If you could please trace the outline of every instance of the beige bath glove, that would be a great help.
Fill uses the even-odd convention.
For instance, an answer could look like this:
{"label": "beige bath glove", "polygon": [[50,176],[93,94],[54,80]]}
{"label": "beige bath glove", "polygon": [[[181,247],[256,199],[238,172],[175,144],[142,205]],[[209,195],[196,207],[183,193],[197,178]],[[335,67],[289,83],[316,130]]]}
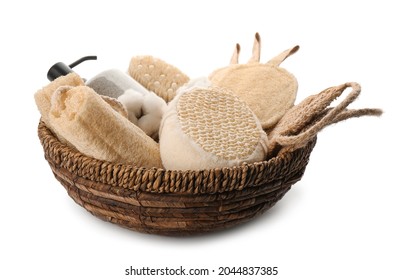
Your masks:
{"label": "beige bath glove", "polygon": [[98,159],[116,163],[132,164],[139,167],[158,168],[162,167],[158,145],[153,139],[146,135],[143,131],[117,112],[92,89],[86,86],[80,86],[76,87],[64,86],[57,89],[52,96],[49,116],[49,120],[52,126],[68,141],[81,152],[87,155]]}
{"label": "beige bath glove", "polygon": [[160,134],[160,146],[162,161],[165,168],[172,170],[197,170],[229,167],[249,163],[262,161],[266,158],[267,146],[267,135],[263,130],[257,118],[246,104],[230,91],[214,87],[204,88],[191,86],[188,90],[179,94],[169,103],[168,108],[161,123]]}
{"label": "beige bath glove", "polygon": [[160,59],[149,56],[136,56],[131,59],[128,71],[129,75],[143,86],[149,90],[152,91],[162,98],[167,102],[171,101],[176,94],[177,89],[189,81],[189,77],[183,73],[177,68]]}
{"label": "beige bath glove", "polygon": [[240,50],[240,46],[237,44],[229,66],[214,71],[209,77],[213,85],[231,90],[238,96],[246,102],[259,119],[262,125],[263,129],[267,130],[273,127],[280,119],[294,104],[296,97],[298,86],[296,78],[286,70],[279,66],[287,57],[295,53],[300,47],[296,46],[281,53],[264,64],[260,63],[260,51],[261,47],[259,34],[256,33],[252,56],[247,64],[238,64],[238,59]]}

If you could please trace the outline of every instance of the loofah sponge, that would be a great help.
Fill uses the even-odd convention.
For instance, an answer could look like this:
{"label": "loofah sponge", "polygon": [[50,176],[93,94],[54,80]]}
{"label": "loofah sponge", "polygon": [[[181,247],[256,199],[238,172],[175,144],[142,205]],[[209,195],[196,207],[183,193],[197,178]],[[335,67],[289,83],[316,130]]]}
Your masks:
{"label": "loofah sponge", "polygon": [[77,74],[73,72],[65,76],[61,76],[54,80],[50,83],[35,93],[34,98],[38,109],[41,115],[41,119],[45,122],[47,127],[55,134],[60,141],[72,147],[75,147],[70,143],[59,133],[55,127],[53,127],[49,120],[49,114],[51,106],[51,98],[53,94],[59,87],[66,86],[72,86],[70,87],[80,86],[84,85],[84,80]]}
{"label": "loofah sponge", "polygon": [[56,90],[61,86],[81,86],[85,84],[82,78],[75,73],[69,73],[68,75],[59,77],[50,83],[46,86],[36,92],[34,96],[37,106],[42,116],[42,120],[49,126],[49,117],[48,117],[51,105],[51,97]]}
{"label": "loofah sponge", "polygon": [[214,71],[209,77],[213,85],[231,90],[248,104],[259,119],[263,128],[267,130],[273,127],[281,118],[294,104],[298,87],[297,79],[285,69],[278,66],[289,56],[296,52],[300,48],[296,46],[281,53],[264,64],[259,63],[260,57],[260,36],[256,33],[252,57],[247,64],[238,64],[238,58],[241,47],[237,44],[229,66]]}
{"label": "loofah sponge", "polygon": [[119,113],[114,110],[105,100],[92,89],[86,86],[78,86],[76,87],[64,86],[58,88],[52,96],[49,117],[50,124],[70,143],[82,153],[95,158],[107,161],[146,167],[162,167],[160,158],[159,147],[157,143],[140,129]]}
{"label": "loofah sponge", "polygon": [[118,100],[114,98],[107,96],[105,96],[101,95],[102,99],[108,104],[110,105],[112,109],[116,111],[118,113],[125,118],[128,118],[128,112],[125,106]]}
{"label": "loofah sponge", "polygon": [[230,92],[220,88],[211,87],[207,88],[192,88],[188,91],[178,95],[169,103],[168,108],[161,123],[160,134],[160,149],[163,166],[167,169],[174,170],[196,170],[229,167],[247,163],[262,161],[266,157],[268,139],[257,118],[245,103]]}

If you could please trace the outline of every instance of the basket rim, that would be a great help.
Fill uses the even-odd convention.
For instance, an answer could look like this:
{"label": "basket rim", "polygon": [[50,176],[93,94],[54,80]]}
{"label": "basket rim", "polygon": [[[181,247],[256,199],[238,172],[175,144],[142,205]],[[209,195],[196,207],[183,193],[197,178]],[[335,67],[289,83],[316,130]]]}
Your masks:
{"label": "basket rim", "polygon": [[284,152],[279,155],[263,161],[236,166],[201,170],[168,170],[154,167],[150,168],[140,167],[130,164],[114,163],[90,157],[61,142],[40,118],[38,129],[38,136],[43,147],[46,159],[53,168],[62,168],[68,170],[72,175],[72,179],[80,177],[99,183],[105,184],[115,187],[137,191],[160,193],[203,194],[211,194],[242,189],[246,187],[258,186],[274,180],[284,180],[298,172],[307,165],[311,153],[316,143],[317,136],[305,146],[292,152]]}

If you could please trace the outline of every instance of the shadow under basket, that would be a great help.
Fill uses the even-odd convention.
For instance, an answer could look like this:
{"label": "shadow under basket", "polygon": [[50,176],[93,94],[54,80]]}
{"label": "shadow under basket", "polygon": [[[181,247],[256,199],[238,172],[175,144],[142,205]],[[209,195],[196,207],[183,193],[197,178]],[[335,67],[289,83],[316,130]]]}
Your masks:
{"label": "shadow under basket", "polygon": [[229,168],[194,171],[174,171],[154,168],[148,169],[131,165],[117,164],[91,158],[60,142],[43,122],[39,122],[38,133],[47,160],[56,178],[64,187],[73,200],[97,217],[135,231],[165,235],[190,235],[221,230],[246,222],[265,212],[284,196],[291,186],[302,178],[310,156],[316,142],[316,138],[301,149],[272,158],[266,161]]}

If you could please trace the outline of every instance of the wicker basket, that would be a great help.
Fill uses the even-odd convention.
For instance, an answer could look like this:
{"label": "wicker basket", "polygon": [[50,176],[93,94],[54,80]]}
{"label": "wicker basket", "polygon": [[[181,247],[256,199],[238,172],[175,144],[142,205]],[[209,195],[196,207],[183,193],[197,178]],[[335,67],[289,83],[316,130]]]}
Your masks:
{"label": "wicker basket", "polygon": [[129,165],[115,164],[91,158],[60,142],[41,121],[37,130],[47,160],[56,178],[65,188],[74,201],[99,218],[136,231],[166,235],[188,235],[225,229],[250,220],[269,209],[284,196],[294,183],[301,179],[316,141],[316,137],[304,147],[290,153],[284,153],[267,161],[230,168],[196,171],[169,171],[161,169],[147,169]]}

